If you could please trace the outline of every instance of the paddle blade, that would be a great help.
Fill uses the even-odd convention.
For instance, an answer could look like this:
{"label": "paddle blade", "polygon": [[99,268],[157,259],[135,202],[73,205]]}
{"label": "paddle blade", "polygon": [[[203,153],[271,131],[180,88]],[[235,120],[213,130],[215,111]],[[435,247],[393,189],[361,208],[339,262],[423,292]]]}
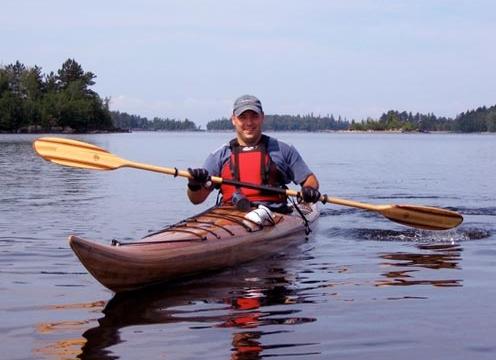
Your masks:
{"label": "paddle blade", "polygon": [[463,218],[459,213],[449,210],[425,206],[409,205],[389,205],[379,211],[382,215],[391,220],[412,227],[430,230],[447,230],[455,227],[462,223]]}
{"label": "paddle blade", "polygon": [[119,168],[125,165],[125,161],[110,153],[104,149],[88,143],[64,138],[44,137],[35,140],[33,143],[33,148],[37,154],[46,160],[62,165],[67,166],[86,169],[101,170],[111,170]]}

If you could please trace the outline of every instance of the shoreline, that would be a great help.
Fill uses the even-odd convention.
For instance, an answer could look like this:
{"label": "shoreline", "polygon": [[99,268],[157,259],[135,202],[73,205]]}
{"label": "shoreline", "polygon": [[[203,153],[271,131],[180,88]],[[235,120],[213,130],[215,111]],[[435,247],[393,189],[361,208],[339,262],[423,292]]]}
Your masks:
{"label": "shoreline", "polygon": [[[104,134],[115,134],[138,133],[143,133],[147,132],[154,133],[184,133],[188,132],[195,133],[232,133],[234,130],[161,130],[121,129],[119,130],[95,130],[86,132],[45,130],[31,131],[0,131],[0,135],[38,135],[42,134],[59,135],[81,135]],[[441,134],[496,134],[496,132],[463,132],[441,131],[408,131],[386,130],[322,130],[318,131],[290,130],[264,130],[263,133],[294,133],[305,134],[330,133],[353,134],[385,134],[400,135]]]}

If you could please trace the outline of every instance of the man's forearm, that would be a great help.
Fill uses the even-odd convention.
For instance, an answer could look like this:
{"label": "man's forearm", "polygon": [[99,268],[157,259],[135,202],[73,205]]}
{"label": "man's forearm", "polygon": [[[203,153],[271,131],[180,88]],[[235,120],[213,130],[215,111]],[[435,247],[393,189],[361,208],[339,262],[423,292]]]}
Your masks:
{"label": "man's forearm", "polygon": [[311,187],[315,189],[319,189],[319,183],[317,178],[314,174],[310,174],[301,185],[302,187],[306,186]]}
{"label": "man's forearm", "polygon": [[187,193],[188,197],[193,204],[199,204],[205,201],[205,200],[208,196],[210,194],[211,190],[203,187],[196,191],[189,190],[188,188]]}

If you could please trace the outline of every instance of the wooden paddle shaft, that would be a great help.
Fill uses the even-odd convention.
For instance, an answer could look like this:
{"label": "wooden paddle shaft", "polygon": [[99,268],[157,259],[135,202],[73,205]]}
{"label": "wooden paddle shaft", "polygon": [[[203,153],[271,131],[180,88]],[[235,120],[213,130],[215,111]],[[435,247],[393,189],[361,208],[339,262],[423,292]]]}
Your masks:
{"label": "wooden paddle shaft", "polygon": [[126,161],[125,165],[126,167],[130,167],[138,169],[142,169],[155,172],[168,174],[169,175],[173,175],[174,177],[179,176],[188,178],[192,178],[188,171],[184,170],[179,170],[176,168],[171,168],[158,166],[142,163],[130,161]]}
{"label": "wooden paddle shaft", "polygon": [[[214,184],[225,184],[270,192],[284,194],[288,196],[296,197],[301,196],[301,193],[295,190],[278,188],[262,185],[247,183],[229,179],[225,179],[215,176],[211,176],[210,179]],[[192,178],[189,172],[184,170],[179,170],[176,168],[163,167],[136,162],[128,161],[125,166],[141,169],[177,176],[188,178]],[[321,196],[320,201],[340,205],[354,207],[374,211],[382,211],[385,206],[363,203],[355,201],[332,197]]]}
{"label": "wooden paddle shaft", "polygon": [[[210,179],[213,183],[218,184],[222,184],[222,183],[235,186],[259,190],[278,193],[283,194],[290,196],[298,196],[299,193],[297,191],[256,184],[247,183],[229,179],[224,179],[220,177],[215,176],[211,176]],[[191,179],[191,175],[188,171],[182,170],[175,168],[169,168],[135,162],[127,161],[125,166],[134,168],[147,170],[156,172],[163,173],[170,175],[183,177]]]}

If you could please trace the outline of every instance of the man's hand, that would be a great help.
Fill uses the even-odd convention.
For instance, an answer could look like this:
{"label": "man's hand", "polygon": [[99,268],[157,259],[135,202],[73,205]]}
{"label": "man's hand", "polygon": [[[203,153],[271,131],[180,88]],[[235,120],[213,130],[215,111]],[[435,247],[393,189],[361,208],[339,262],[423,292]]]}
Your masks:
{"label": "man's hand", "polygon": [[206,187],[210,177],[208,172],[209,171],[204,168],[197,168],[193,169],[188,167],[188,171],[191,176],[191,177],[188,182],[188,188],[192,191],[197,191],[201,189],[199,188]]}
{"label": "man's hand", "polygon": [[308,186],[303,186],[301,192],[303,201],[309,203],[315,203],[320,200],[321,195],[319,191],[316,189],[312,187]]}

